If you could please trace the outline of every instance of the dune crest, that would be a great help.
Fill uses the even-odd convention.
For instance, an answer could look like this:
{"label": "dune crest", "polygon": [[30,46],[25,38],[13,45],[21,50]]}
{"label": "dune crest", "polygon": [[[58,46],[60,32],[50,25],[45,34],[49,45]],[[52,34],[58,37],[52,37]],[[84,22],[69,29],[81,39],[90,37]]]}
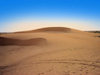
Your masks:
{"label": "dune crest", "polygon": [[72,30],[70,28],[62,27],[45,27],[47,28],[42,28],[34,30],[29,31],[25,31],[17,32],[15,33],[26,33],[39,32],[70,32]]}

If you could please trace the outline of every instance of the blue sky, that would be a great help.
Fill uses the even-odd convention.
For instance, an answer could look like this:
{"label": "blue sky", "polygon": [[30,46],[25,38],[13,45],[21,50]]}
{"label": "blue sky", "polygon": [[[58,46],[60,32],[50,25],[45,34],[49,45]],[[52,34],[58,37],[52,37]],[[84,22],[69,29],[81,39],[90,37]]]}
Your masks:
{"label": "blue sky", "polygon": [[[100,21],[100,0],[0,0],[0,30],[1,32],[6,32],[6,31],[18,31],[18,28],[16,28],[16,27],[20,27],[22,22],[27,23],[27,28],[26,29],[30,29],[30,26],[28,27],[28,22],[29,24],[31,23],[32,26],[31,26],[31,28],[36,28],[36,25],[34,25],[34,23],[36,21],[36,22],[39,22],[41,25],[40,27],[42,27],[44,25],[41,23],[49,21],[48,23],[55,21],[57,22],[58,21],[58,22],[61,21],[60,24],[63,26],[67,27],[68,25],[66,25],[66,24],[69,24],[69,25],[71,24],[71,25],[74,24],[74,23],[77,24],[78,23],[78,25],[80,25],[79,27],[82,25],[83,29],[82,28],[78,28],[76,27],[76,29],[80,29],[80,30],[92,30],[93,29],[93,30],[99,30],[100,27],[100,22],[99,21]],[[22,30],[26,30],[23,28],[25,26],[22,24],[22,28],[21,28]],[[66,24],[64,25],[61,24],[62,22],[63,21],[65,23],[66,22]],[[16,29],[13,30],[11,30],[11,28],[15,27]],[[47,26],[47,25],[50,26],[50,24],[45,25]],[[75,26],[72,26],[73,28],[75,28]],[[17,26],[17,24],[20,25],[20,26]],[[55,23],[51,23],[51,24],[55,24]],[[87,29],[84,28],[89,27]],[[37,26],[37,29],[39,26]],[[39,25],[36,23],[35,24]],[[40,22],[41,20],[42,22]],[[52,27],[53,25],[51,25]],[[31,22],[29,23],[29,22]],[[70,22],[70,24],[69,23]],[[78,22],[76,23],[76,22]],[[80,23],[80,22],[82,22]],[[84,25],[84,24],[86,24]],[[17,24],[16,23],[17,23]],[[72,24],[71,23],[72,23]],[[81,24],[82,23],[82,24]],[[15,24],[16,24],[16,25]],[[55,26],[55,25],[54,26]],[[56,25],[57,26],[57,25]],[[69,26],[70,27],[70,26]],[[89,28],[90,27],[90,28]]]}

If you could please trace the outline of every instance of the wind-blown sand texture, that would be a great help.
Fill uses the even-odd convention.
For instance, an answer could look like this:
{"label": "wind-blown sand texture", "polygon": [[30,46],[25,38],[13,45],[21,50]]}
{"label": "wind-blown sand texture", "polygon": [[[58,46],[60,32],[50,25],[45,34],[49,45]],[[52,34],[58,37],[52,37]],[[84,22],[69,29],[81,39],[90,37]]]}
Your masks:
{"label": "wind-blown sand texture", "polygon": [[94,37],[96,36],[100,36],[100,34],[85,32],[73,29],[61,27],[47,27],[49,28],[44,28],[30,31],[26,31],[13,33],[7,34],[1,34],[0,37],[0,75],[100,75],[100,37]]}

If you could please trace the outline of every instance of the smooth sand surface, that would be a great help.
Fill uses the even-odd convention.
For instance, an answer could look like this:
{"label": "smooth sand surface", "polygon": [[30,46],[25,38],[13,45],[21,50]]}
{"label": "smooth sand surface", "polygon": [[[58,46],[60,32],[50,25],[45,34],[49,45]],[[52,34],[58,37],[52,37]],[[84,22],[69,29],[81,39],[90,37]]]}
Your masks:
{"label": "smooth sand surface", "polygon": [[[13,44],[15,45],[10,44],[3,46],[1,44],[0,49],[0,75],[100,75],[100,37],[96,37],[96,36],[100,36],[100,34],[85,32],[72,29],[64,29],[63,33],[62,31],[63,29],[59,30],[61,29],[56,28],[56,31],[53,27],[53,30],[49,29],[50,30],[43,30],[43,29],[36,32],[28,31],[28,32],[5,34],[1,34],[0,37],[11,38],[9,39],[26,40],[40,38],[45,39],[46,43],[41,43],[41,39],[39,42],[39,45],[38,43],[34,45],[19,45]],[[35,40],[31,41],[34,42],[34,41]],[[43,39],[42,42],[44,42]],[[35,42],[37,42],[36,40]],[[27,43],[26,41],[25,43]],[[28,42],[29,44],[29,41]]]}

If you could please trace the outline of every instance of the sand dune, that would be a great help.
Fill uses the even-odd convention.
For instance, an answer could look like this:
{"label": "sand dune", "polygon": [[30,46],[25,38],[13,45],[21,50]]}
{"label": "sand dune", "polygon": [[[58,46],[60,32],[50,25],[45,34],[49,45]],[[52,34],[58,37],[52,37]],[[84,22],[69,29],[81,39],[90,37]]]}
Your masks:
{"label": "sand dune", "polygon": [[70,32],[72,30],[70,28],[60,27],[49,27],[45,28],[42,28],[34,30],[28,31],[16,32],[19,33],[26,33],[39,32]]}
{"label": "sand dune", "polygon": [[61,27],[50,27],[48,28],[44,28],[35,30],[19,32],[8,34],[4,34],[0,35],[0,75],[100,75],[100,38],[95,36],[100,36],[99,34],[86,32],[81,31],[73,29]]}

